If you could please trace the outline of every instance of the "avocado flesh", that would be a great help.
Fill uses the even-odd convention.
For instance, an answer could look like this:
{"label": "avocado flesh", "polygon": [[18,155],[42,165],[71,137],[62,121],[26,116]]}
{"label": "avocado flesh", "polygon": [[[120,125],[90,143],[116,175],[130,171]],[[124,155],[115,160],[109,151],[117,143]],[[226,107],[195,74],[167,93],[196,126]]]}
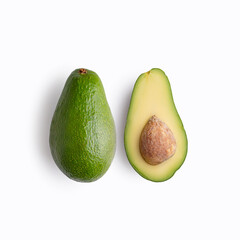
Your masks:
{"label": "avocado flesh", "polygon": [[[137,172],[146,179],[157,182],[164,181],[172,177],[184,162],[187,152],[187,137],[181,120],[176,109],[173,99],[170,84],[168,78],[162,70],[155,68],[148,72],[140,75],[136,82],[133,90],[126,123],[124,139],[126,153],[130,163]],[[172,157],[157,165],[150,165],[144,160],[140,152],[139,145],[139,141],[142,130],[148,121],[154,114],[162,121],[168,125],[172,132],[176,140],[176,152]]]}
{"label": "avocado flesh", "polygon": [[82,72],[81,69],[77,69],[71,73],[67,80],[57,105],[52,121],[50,131],[50,147],[53,158],[57,165],[63,173],[73,180],[84,182],[90,182],[95,181],[101,177],[108,169],[111,163],[115,153],[116,137],[114,121],[107,101],[101,80],[95,72],[85,69]]}

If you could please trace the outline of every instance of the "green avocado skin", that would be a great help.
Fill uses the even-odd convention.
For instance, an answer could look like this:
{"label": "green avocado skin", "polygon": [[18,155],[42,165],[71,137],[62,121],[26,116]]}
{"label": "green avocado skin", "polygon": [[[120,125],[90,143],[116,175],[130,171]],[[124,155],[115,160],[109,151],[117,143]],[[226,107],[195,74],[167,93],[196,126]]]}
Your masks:
{"label": "green avocado skin", "polygon": [[59,100],[51,123],[49,140],[52,156],[57,165],[64,174],[75,181],[86,182],[90,182],[95,181],[104,175],[111,163],[115,153],[116,139],[116,134],[114,121],[105,94],[101,80],[95,72],[86,69],[87,73],[80,73],[80,69],[76,69],[71,74],[67,80]]}

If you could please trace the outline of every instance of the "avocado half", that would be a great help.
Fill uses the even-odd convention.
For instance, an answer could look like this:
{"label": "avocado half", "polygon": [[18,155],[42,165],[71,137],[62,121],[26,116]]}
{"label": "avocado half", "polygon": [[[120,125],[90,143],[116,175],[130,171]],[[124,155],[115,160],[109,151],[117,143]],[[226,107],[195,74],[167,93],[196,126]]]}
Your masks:
{"label": "avocado half", "polygon": [[[161,182],[170,179],[181,166],[186,158],[188,145],[187,136],[173,99],[171,88],[168,78],[162,70],[157,68],[154,68],[149,71],[140,75],[136,82],[132,94],[127,119],[125,128],[124,141],[126,153],[129,161],[133,167],[142,177],[155,182]],[[156,165],[149,164],[144,158],[140,150],[140,139],[144,128],[153,116],[161,120],[162,123],[169,128],[175,139],[176,148],[174,154],[167,159]],[[155,135],[150,132],[149,136]],[[159,142],[164,141],[163,139],[159,139]],[[167,145],[163,142],[161,146]],[[152,139],[148,140],[151,144]]]}

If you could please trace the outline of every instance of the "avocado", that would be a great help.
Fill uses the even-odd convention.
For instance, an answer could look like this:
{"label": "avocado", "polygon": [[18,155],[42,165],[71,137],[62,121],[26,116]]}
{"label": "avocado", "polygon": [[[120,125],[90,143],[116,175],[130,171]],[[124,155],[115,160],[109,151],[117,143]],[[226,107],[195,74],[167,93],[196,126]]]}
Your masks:
{"label": "avocado", "polygon": [[104,175],[111,163],[115,153],[116,137],[114,121],[107,101],[102,83],[97,74],[90,70],[81,68],[73,71],[68,78],[63,89],[51,122],[49,142],[52,155],[56,164],[63,173],[70,178],[76,181],[85,182],[90,182],[95,181]]}
{"label": "avocado", "polygon": [[124,137],[124,143],[127,156],[130,163],[137,172],[143,177],[151,181],[160,182],[170,179],[183,163],[186,157],[188,143],[186,133],[179,115],[175,106],[169,81],[167,77],[163,71],[157,68],[154,68],[149,71],[140,75],[135,84],[132,94],[126,122]]}

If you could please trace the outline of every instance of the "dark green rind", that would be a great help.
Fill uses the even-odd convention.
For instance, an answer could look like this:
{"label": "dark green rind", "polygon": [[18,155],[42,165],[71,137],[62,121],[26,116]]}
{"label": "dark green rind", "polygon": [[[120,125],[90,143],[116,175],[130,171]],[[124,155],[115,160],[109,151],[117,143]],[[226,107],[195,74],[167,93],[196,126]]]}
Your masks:
{"label": "dark green rind", "polygon": [[[185,135],[186,139],[186,148],[185,153],[183,157],[182,162],[173,172],[170,172],[168,176],[164,177],[161,177],[160,175],[159,179],[154,179],[147,175],[142,173],[140,169],[137,168],[132,162],[130,156],[128,148],[127,150],[126,138],[126,134],[128,126],[128,122],[126,120],[124,139],[124,145],[126,154],[130,164],[135,170],[138,174],[144,178],[153,182],[163,182],[170,179],[172,177],[173,177],[176,172],[183,164],[186,158],[186,157],[188,150],[188,141],[186,133],[181,119],[176,108],[173,97],[170,83],[168,78],[165,73],[165,72],[158,68],[154,68],[149,71],[159,71],[164,74],[167,82],[169,86],[169,92],[174,108],[176,114],[178,118],[181,125],[181,127]],[[144,73],[139,76],[134,85],[130,102],[128,114],[127,116],[127,120],[128,120],[128,116],[130,112],[131,108],[132,100],[134,95],[134,91],[141,79],[145,73]]]}
{"label": "dark green rind", "polygon": [[111,163],[115,153],[116,141],[115,124],[107,101],[102,83],[97,74],[87,69],[87,74],[80,74],[79,69],[75,69],[71,74],[67,80],[59,100],[51,123],[49,140],[52,156],[57,165],[64,174],[75,181],[88,182],[95,181],[104,175]]}

